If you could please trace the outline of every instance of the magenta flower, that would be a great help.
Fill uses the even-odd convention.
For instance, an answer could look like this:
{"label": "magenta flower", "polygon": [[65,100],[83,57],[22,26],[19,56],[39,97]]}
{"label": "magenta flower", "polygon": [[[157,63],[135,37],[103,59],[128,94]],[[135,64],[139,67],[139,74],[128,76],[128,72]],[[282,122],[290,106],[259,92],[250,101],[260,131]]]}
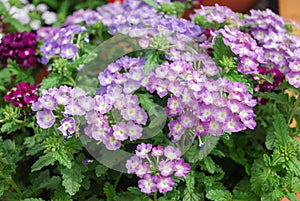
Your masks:
{"label": "magenta flower", "polygon": [[30,85],[30,83],[26,82],[21,82],[17,84],[16,89],[13,89],[4,96],[4,100],[7,101],[11,102],[13,106],[23,108],[25,108],[34,103],[37,102],[39,95],[38,97],[38,92],[37,90],[39,86],[40,85]]}
{"label": "magenta flower", "polygon": [[174,170],[174,165],[173,161],[168,161],[168,162],[164,160],[160,161],[160,162],[158,166],[158,169],[160,172],[162,176],[168,176],[172,174]]}
{"label": "magenta flower", "polygon": [[0,56],[0,60],[3,66],[7,66],[7,60],[9,59],[16,60],[17,63],[22,67],[30,67],[37,63],[38,59],[37,54],[36,56],[37,41],[37,37],[36,33],[26,31],[21,33],[18,32],[5,34],[3,38],[1,39],[3,43],[0,43],[0,50],[1,54]]}

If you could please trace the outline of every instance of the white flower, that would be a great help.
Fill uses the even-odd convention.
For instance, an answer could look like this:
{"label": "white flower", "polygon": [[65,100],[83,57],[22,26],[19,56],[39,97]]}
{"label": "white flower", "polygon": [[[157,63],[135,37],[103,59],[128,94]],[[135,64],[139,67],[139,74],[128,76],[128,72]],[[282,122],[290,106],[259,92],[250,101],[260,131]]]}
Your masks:
{"label": "white flower", "polygon": [[50,11],[47,11],[42,14],[42,19],[46,22],[44,23],[49,25],[55,23],[57,21],[57,17],[55,13]]}
{"label": "white flower", "polygon": [[42,4],[37,5],[36,10],[42,12],[44,12],[48,10],[48,6],[47,5],[42,3]]}
{"label": "white flower", "polygon": [[39,20],[34,20],[30,22],[30,27],[34,30],[36,30],[40,28],[41,26],[41,21]]}

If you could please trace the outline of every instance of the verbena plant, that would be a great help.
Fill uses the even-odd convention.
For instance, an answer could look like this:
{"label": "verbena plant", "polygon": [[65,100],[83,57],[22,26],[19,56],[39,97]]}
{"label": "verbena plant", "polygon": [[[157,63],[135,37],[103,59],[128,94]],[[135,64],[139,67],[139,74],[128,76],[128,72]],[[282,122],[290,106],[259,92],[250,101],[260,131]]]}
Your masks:
{"label": "verbena plant", "polygon": [[[286,200],[297,201],[300,187],[299,144],[300,118],[299,114],[300,58],[300,40],[291,33],[293,24],[288,24],[279,16],[270,11],[252,11],[246,15],[235,13],[225,6],[201,7],[189,20],[181,18],[185,6],[179,2],[129,0],[122,3],[109,4],[96,8],[88,3],[71,5],[76,9],[92,7],[93,9],[75,11],[72,15],[58,17],[57,27],[42,27],[32,32],[29,24],[13,23],[17,20],[2,1],[0,8],[2,15],[0,87],[1,96],[0,123],[1,136],[0,141],[0,194],[3,200],[98,200],[119,201],[134,200],[187,201],[214,200],[219,201]],[[47,1],[52,8],[59,7],[56,1]],[[33,1],[35,5],[43,1]]]}

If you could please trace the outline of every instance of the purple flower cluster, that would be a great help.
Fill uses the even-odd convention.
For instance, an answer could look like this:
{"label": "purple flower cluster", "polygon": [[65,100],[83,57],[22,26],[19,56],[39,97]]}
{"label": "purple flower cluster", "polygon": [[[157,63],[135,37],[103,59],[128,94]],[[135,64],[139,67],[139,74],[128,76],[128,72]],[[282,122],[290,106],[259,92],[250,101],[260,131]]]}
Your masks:
{"label": "purple flower cluster", "polygon": [[253,37],[258,41],[263,50],[264,55],[263,56],[267,66],[269,70],[275,69],[279,69],[283,74],[287,73],[287,78],[290,84],[294,85],[296,88],[300,87],[300,73],[297,69],[300,59],[299,54],[300,50],[300,39],[288,33],[285,27],[284,19],[268,9],[265,11],[250,10],[250,15],[245,15],[245,26],[251,27],[250,32]]}
{"label": "purple flower cluster", "polygon": [[36,33],[26,31],[21,33],[18,32],[5,34],[3,38],[1,39],[0,48],[0,60],[2,64],[2,66],[6,66],[7,64],[7,60],[9,59],[16,60],[17,63],[22,67],[30,67],[34,65],[37,61],[38,59],[36,55],[37,40],[37,36]]}
{"label": "purple flower cluster", "polygon": [[230,47],[233,53],[239,56],[238,71],[245,74],[253,74],[258,73],[257,69],[259,65],[259,63],[264,63],[263,50],[262,48],[257,45],[256,41],[252,38],[250,34],[242,32],[237,29],[231,29],[227,26],[225,26],[224,29],[219,30],[223,37],[223,40],[226,45]]}
{"label": "purple flower cluster", "polygon": [[79,23],[85,22],[86,26],[90,26],[100,21],[101,19],[101,17],[99,13],[91,9],[87,9],[85,10],[81,9],[76,11],[71,15],[69,15],[66,19],[64,24],[67,26],[70,25],[81,24]]}
{"label": "purple flower cluster", "polygon": [[255,126],[253,107],[257,104],[251,94],[247,92],[247,86],[238,82],[231,82],[222,78],[215,80],[209,78],[193,68],[192,63],[181,61],[177,61],[172,63],[165,62],[148,75],[143,82],[143,86],[151,93],[155,92],[162,98],[168,95],[169,97],[167,103],[166,112],[169,118],[172,118],[168,125],[173,141],[179,141],[187,130],[191,130],[198,136],[210,134],[215,135],[222,135],[224,131],[233,132],[237,132],[248,128],[253,129]]}
{"label": "purple flower cluster", "polygon": [[[78,53],[78,49],[77,45],[80,45],[78,44],[73,44],[75,35],[80,38],[82,33],[86,32],[86,28],[79,25],[72,25],[64,28],[57,29],[53,30],[52,31],[51,37],[49,37],[41,47],[40,50],[43,54],[41,61],[42,64],[47,64],[49,60],[52,57],[58,55],[63,58],[69,59],[73,59]],[[81,40],[76,40],[79,41]]]}
{"label": "purple flower cluster", "polygon": [[4,100],[7,101],[11,102],[13,106],[21,108],[26,108],[30,105],[36,102],[38,98],[38,89],[39,85],[31,85],[30,83],[26,82],[21,82],[16,85],[16,89],[14,89],[10,91],[4,96]]}
{"label": "purple flower cluster", "polygon": [[290,60],[289,67],[290,71],[287,75],[287,78],[290,84],[298,88],[300,87],[300,41],[297,37],[296,40],[298,40],[298,48],[293,51],[289,52]]}
{"label": "purple flower cluster", "polygon": [[55,27],[49,27],[43,26],[45,27],[42,27],[39,29],[37,31],[38,40],[45,42],[47,40],[51,38],[54,32],[58,32],[59,30],[59,28]]}
{"label": "purple flower cluster", "polygon": [[[105,71],[99,74],[99,81],[102,86],[93,100],[95,105],[92,109],[86,116],[88,126],[85,129],[85,133],[96,140],[104,143],[107,149],[114,150],[119,149],[122,141],[129,139],[132,141],[141,138],[143,129],[142,126],[146,124],[148,117],[147,113],[139,105],[138,96],[133,94],[135,90],[141,87],[141,83],[144,76],[144,72],[142,68],[145,61],[138,58],[124,57],[109,65]],[[120,73],[120,71],[124,71],[128,73]],[[89,102],[87,99],[85,102]]]}
{"label": "purple flower cluster", "polygon": [[142,192],[149,194],[156,191],[158,189],[160,193],[165,193],[172,190],[173,185],[175,184],[174,177],[181,177],[186,178],[186,176],[190,171],[190,165],[184,162],[184,158],[180,158],[182,152],[177,148],[170,146],[165,147],[159,146],[152,147],[152,144],[146,144],[142,143],[142,144],[137,145],[136,154],[127,160],[126,167],[129,174],[135,174],[141,179],[138,181],[138,185]]}
{"label": "purple flower cluster", "polygon": [[[37,116],[36,114],[38,124],[41,128],[45,129],[49,128],[53,126],[56,120],[56,118],[53,112],[57,112],[58,114],[62,114],[64,117],[60,122],[61,125],[58,128],[62,133],[66,137],[75,133],[75,121],[73,117],[69,117],[75,113],[67,113],[66,108],[64,111],[63,108],[73,102],[73,98],[86,95],[80,89],[76,88],[73,89],[69,87],[65,86],[61,86],[60,88],[51,88],[47,90],[42,90],[42,95],[31,107],[33,111],[37,111]],[[82,109],[78,106],[77,110]],[[73,110],[76,110],[74,105]]]}
{"label": "purple flower cluster", "polygon": [[203,30],[198,26],[192,22],[184,19],[179,19],[175,17],[164,16],[153,24],[145,24],[146,30],[144,34],[141,30],[137,29],[132,29],[129,35],[135,37],[143,37],[140,41],[140,46],[143,48],[147,48],[149,47],[164,50],[168,52],[171,47],[174,49],[183,51],[188,49],[187,46],[192,44],[194,40],[200,40],[203,33]]}
{"label": "purple flower cluster", "polygon": [[[158,13],[155,9],[142,1],[136,0],[128,0],[121,5],[121,9],[117,9],[117,13],[109,11],[110,12],[105,12],[101,9],[97,9],[102,13],[102,20],[103,24],[109,27],[109,33],[113,35],[117,33],[128,34],[130,30],[137,29],[141,29],[145,28],[145,25],[150,25],[158,21],[163,16]],[[110,7],[117,7],[113,3]]]}
{"label": "purple flower cluster", "polygon": [[198,16],[204,16],[206,19],[207,20],[211,22],[215,22],[221,24],[225,23],[227,24],[234,25],[238,25],[242,24],[242,22],[239,18],[238,15],[229,8],[225,6],[220,6],[217,4],[214,6],[201,6],[201,9],[199,9],[195,10],[195,14],[193,14],[191,15],[191,19],[194,20]]}

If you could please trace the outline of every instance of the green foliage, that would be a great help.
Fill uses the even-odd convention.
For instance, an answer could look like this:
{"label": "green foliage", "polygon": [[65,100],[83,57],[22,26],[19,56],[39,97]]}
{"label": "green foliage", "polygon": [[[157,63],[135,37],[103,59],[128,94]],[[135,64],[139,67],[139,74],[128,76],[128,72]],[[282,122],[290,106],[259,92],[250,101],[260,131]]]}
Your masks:
{"label": "green foliage", "polygon": [[200,196],[195,189],[195,179],[194,174],[195,174],[194,172],[190,172],[187,176],[186,181],[186,187],[184,191],[183,201],[196,201],[200,200]]}

